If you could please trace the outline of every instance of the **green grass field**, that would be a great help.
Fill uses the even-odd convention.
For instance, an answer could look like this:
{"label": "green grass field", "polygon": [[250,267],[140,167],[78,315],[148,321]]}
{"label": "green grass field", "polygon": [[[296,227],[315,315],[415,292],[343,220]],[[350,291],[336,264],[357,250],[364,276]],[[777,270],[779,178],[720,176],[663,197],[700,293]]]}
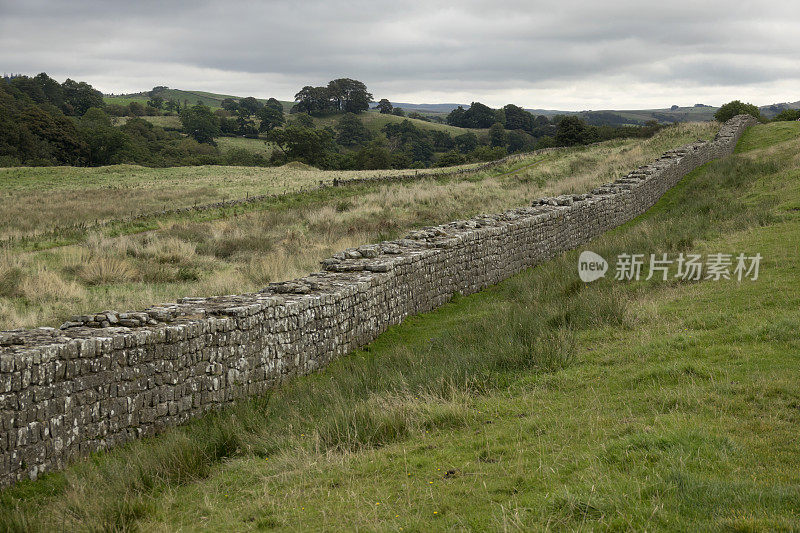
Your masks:
{"label": "green grass field", "polygon": [[[367,128],[372,132],[376,134],[381,132],[382,128],[387,124],[392,123],[399,123],[405,120],[409,120],[417,127],[424,130],[444,131],[454,136],[469,132],[486,135],[487,130],[477,129],[463,128],[416,119],[380,113],[375,111],[370,111],[359,114],[358,116]],[[334,127],[340,118],[340,114],[326,117],[314,117],[315,127],[322,127],[329,126]],[[291,121],[291,115],[287,118]]]}
{"label": "green grass field", "polygon": [[[182,130],[182,125],[179,116],[175,115],[162,115],[160,116],[142,116],[141,118],[155,125],[168,130]],[[114,125],[119,126],[123,125],[128,121],[130,117],[114,117],[112,120]]]}
{"label": "green grass field", "polygon": [[576,250],[475,295],[457,298],[436,312],[408,319],[362,350],[342,358],[318,374],[298,379],[269,395],[214,414],[156,437],[104,454],[35,482],[25,482],[0,494],[0,527],[9,530],[362,530],[377,531],[526,530],[795,531],[800,523],[800,449],[796,430],[800,419],[800,287],[796,281],[800,266],[800,124],[755,126],[744,135],[737,154],[692,172],[644,215],[585,247],[611,259],[621,253],[760,253],[764,257],[758,281],[622,282],[606,279],[585,285],[578,280]]}
{"label": "green grass field", "polygon": [[269,158],[273,151],[274,147],[262,139],[255,139],[240,137],[220,137],[215,139],[218,145],[220,151],[224,154],[229,151],[235,149],[240,149]]}

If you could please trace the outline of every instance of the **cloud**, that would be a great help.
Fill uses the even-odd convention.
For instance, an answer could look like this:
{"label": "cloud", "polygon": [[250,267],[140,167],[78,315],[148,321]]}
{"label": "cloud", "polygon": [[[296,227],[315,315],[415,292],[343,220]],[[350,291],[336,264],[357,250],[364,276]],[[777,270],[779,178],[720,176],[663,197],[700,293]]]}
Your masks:
{"label": "cloud", "polygon": [[639,1],[576,2],[508,1],[501,5],[482,1],[349,1],[187,2],[56,1],[34,0],[22,3],[0,0],[0,61],[4,70],[34,74],[44,70],[56,78],[84,79],[106,92],[133,92],[160,85],[236,94],[289,98],[303,85],[324,83],[340,75],[363,80],[377,97],[409,101],[483,101],[496,106],[512,101],[525,107],[569,109],[655,107],[698,102],[717,103],[746,96],[759,104],[800,99],[796,61],[800,46],[800,3],[755,1],[736,5],[723,1],[654,3]]}

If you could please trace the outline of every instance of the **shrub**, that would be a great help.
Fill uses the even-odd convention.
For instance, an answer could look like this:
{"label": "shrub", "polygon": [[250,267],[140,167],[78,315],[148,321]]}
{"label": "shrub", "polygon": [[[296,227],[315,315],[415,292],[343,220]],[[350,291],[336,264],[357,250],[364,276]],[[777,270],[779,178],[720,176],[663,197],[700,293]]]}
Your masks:
{"label": "shrub", "polygon": [[744,103],[739,100],[735,100],[722,105],[713,117],[720,122],[724,122],[740,114],[749,114],[758,119],[762,118],[761,117],[759,109],[755,105],[748,103]]}
{"label": "shrub", "polygon": [[795,121],[800,120],[800,109],[785,109],[780,113],[774,117],[773,117],[772,121]]}

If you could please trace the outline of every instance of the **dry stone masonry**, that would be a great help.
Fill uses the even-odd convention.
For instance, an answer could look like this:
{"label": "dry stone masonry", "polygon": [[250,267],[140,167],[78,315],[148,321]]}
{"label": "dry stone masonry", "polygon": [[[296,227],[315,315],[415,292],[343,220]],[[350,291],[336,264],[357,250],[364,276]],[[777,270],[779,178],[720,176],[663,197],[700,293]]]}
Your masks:
{"label": "dry stone masonry", "polygon": [[333,359],[367,343],[407,316],[435,309],[457,293],[471,294],[586,241],[643,213],[687,173],[710,160],[731,154],[742,131],[756,121],[742,114],[724,124],[713,142],[699,141],[668,152],[655,161],[589,193],[539,199],[530,206],[414,231],[402,239],[348,249],[322,262],[323,271],[296,280],[272,284],[258,293],[206,298],[188,298],[136,312],[119,313],[112,311],[74,317],[59,329],[45,328],[0,333],[0,482],[3,486],[59,468],[89,453],[161,431],[246,396],[260,394],[293,377],[315,371]]}

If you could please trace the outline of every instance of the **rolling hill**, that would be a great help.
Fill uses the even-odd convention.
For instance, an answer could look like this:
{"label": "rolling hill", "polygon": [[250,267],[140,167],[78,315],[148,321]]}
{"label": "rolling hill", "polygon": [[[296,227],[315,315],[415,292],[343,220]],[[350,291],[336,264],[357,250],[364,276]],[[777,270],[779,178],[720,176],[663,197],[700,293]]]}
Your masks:
{"label": "rolling hill", "polygon": [[[569,115],[578,115],[592,125],[642,125],[651,120],[655,120],[661,123],[704,121],[713,120],[718,107],[700,104],[692,106],[634,110],[598,110],[568,111],[534,108],[526,108],[530,113],[549,117],[560,114]],[[238,96],[199,91],[175,89],[165,89],[159,93],[164,99],[175,99],[182,103],[186,101],[192,104],[199,102],[212,108],[219,108],[223,99],[230,98],[238,99]],[[416,112],[424,115],[437,116],[444,116],[457,107],[469,108],[469,104],[446,103],[434,104],[419,104],[403,102],[392,102],[392,106],[402,108],[407,112]],[[107,104],[114,104],[126,105],[133,101],[145,104],[150,97],[148,90],[143,92],[123,95],[104,95]],[[781,103],[766,105],[759,108],[766,118],[770,118],[788,108],[800,108],[800,101],[789,103]],[[287,114],[295,103],[291,101],[281,101]],[[418,126],[424,127],[439,126],[419,120]],[[324,123],[328,122],[324,118],[319,122]],[[383,124],[383,119],[374,121]]]}

